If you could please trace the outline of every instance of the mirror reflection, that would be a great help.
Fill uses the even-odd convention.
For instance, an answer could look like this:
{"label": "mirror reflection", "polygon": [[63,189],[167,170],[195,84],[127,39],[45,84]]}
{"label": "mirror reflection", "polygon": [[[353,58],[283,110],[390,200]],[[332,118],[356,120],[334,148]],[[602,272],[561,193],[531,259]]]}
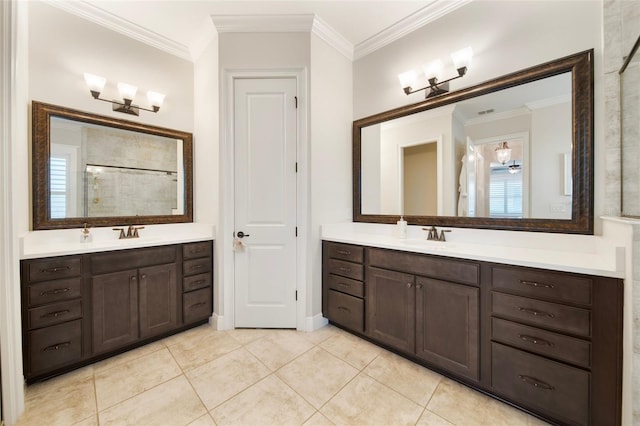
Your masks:
{"label": "mirror reflection", "polygon": [[164,215],[179,215],[184,213],[184,198],[183,194],[184,180],[182,155],[183,140],[76,121],[53,116],[50,121],[50,218],[55,219],[81,217],[91,218],[96,217]]}
{"label": "mirror reflection", "polygon": [[483,217],[489,218],[572,219],[572,191],[572,88],[571,71],[432,109],[361,128],[361,214],[382,215]]}

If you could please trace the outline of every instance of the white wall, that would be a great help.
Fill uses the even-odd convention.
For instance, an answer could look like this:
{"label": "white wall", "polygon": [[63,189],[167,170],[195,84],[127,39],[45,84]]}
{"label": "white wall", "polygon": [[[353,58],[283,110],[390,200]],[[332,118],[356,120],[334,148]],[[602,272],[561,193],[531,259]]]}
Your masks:
{"label": "white wall", "polygon": [[445,62],[445,76],[456,74],[449,58],[451,52],[470,45],[474,51],[473,63],[466,77],[451,82],[451,90],[467,87],[502,75],[585,50],[595,48],[595,199],[596,235],[600,230],[601,224],[598,218],[604,211],[604,136],[602,70],[602,2],[593,0],[547,2],[539,1],[474,1],[430,24],[354,62],[354,118],[358,119],[393,108],[421,101],[425,94],[421,93],[406,96],[401,89],[396,75],[406,70],[419,68],[421,64],[440,58]]}
{"label": "white wall", "polygon": [[310,168],[310,221],[309,256],[311,297],[307,301],[311,315],[321,314],[321,251],[320,228],[322,224],[351,221],[352,215],[352,157],[351,153],[352,97],[352,65],[350,61],[312,33],[311,37],[310,98],[310,127],[311,141],[309,154]]}

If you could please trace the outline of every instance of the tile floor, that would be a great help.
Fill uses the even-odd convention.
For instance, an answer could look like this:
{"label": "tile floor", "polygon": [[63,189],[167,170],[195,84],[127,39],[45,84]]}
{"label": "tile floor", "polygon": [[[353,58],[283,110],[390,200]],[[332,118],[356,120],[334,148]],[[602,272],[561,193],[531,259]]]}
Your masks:
{"label": "tile floor", "polygon": [[248,330],[216,331],[205,325],[27,388],[26,409],[18,425],[243,425],[509,425],[542,425],[546,423],[465,387],[332,326],[310,333],[287,330]]}

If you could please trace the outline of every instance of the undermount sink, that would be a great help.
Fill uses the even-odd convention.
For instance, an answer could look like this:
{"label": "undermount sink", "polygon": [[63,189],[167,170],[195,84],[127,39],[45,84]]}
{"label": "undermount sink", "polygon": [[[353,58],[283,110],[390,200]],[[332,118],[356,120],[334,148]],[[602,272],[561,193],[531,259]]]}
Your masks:
{"label": "undermount sink", "polygon": [[435,241],[423,239],[407,239],[405,240],[399,240],[405,245],[423,249],[428,250],[440,251],[451,250],[456,246],[448,242]]}

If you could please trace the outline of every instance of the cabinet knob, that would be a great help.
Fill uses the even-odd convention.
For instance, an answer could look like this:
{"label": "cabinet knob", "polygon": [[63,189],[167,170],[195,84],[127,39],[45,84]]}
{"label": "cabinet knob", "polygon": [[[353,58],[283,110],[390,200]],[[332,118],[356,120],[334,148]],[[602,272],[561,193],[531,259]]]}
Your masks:
{"label": "cabinet knob", "polygon": [[422,289],[423,288],[423,284],[416,284],[416,288],[418,289]]}
{"label": "cabinet knob", "polygon": [[138,280],[137,279],[135,276],[131,276],[130,279],[133,283],[134,282]]}
{"label": "cabinet knob", "polygon": [[406,284],[407,288],[411,288],[413,284],[410,282],[409,282]]}
{"label": "cabinet knob", "polygon": [[142,279],[146,279],[147,277],[147,275],[146,274],[142,274],[141,277]]}

